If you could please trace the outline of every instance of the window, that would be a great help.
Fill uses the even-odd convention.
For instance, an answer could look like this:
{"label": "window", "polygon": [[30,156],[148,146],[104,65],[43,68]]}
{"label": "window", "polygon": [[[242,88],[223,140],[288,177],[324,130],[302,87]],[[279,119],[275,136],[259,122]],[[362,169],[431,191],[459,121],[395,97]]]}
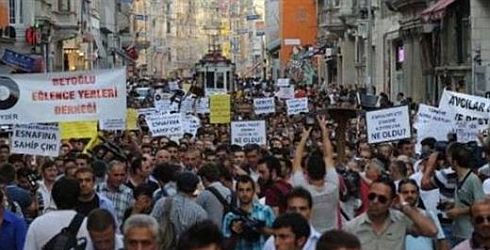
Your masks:
{"label": "window", "polygon": [[217,75],[217,86],[215,86],[219,89],[223,89],[224,87],[224,73],[222,72],[218,72]]}
{"label": "window", "polygon": [[58,10],[61,11],[69,11],[71,10],[70,1],[72,0],[58,0]]}
{"label": "window", "polygon": [[9,0],[9,23],[11,24],[15,24],[16,22],[16,1],[18,0]]}

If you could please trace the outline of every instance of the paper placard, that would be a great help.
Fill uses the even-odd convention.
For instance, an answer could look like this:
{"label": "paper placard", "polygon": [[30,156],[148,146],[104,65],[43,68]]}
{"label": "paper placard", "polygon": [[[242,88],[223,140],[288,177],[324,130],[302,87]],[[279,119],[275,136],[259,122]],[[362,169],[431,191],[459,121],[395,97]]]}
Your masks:
{"label": "paper placard", "polygon": [[195,105],[196,105],[196,112],[199,114],[209,114],[210,112],[209,102],[209,98],[207,97],[203,97],[198,99]]}
{"label": "paper placard", "polygon": [[288,78],[281,78],[277,79],[277,86],[280,87],[289,87],[290,83],[290,79]]}
{"label": "paper placard", "polygon": [[199,128],[201,127],[201,122],[199,118],[195,116],[191,115],[184,115],[183,120],[183,127],[184,133],[188,133],[193,135],[193,137],[195,137]]}
{"label": "paper placard", "polygon": [[286,101],[287,107],[287,114],[290,115],[294,115],[302,113],[306,113],[309,112],[308,105],[308,98],[304,98],[290,99]]}
{"label": "paper placard", "polygon": [[182,115],[179,113],[172,114],[158,114],[150,115],[145,117],[146,122],[153,137],[163,136],[181,138],[183,135],[183,128]]}
{"label": "paper placard", "polygon": [[231,123],[231,144],[235,144],[238,145],[243,146],[247,144],[251,144],[266,145],[267,140],[266,135],[265,121],[238,121]]}
{"label": "paper placard", "polygon": [[277,93],[276,94],[277,97],[281,99],[294,99],[295,95],[295,90],[293,86],[288,86],[290,87],[281,87]]}
{"label": "paper placard", "polygon": [[275,113],[275,98],[271,97],[269,98],[255,98],[254,101],[254,110],[255,114],[264,114]]}
{"label": "paper placard", "polygon": [[219,94],[221,95],[214,95],[210,97],[210,123],[213,124],[221,124],[230,123],[231,119],[231,114],[230,95],[226,94],[226,95]]}
{"label": "paper placard", "polygon": [[98,132],[97,127],[97,121],[87,121],[85,122],[63,122],[59,123],[59,127],[61,136],[61,139],[70,139],[91,138],[96,135],[97,135]]}
{"label": "paper placard", "polygon": [[439,108],[446,111],[453,116],[452,120],[456,122],[466,122],[476,120],[481,125],[489,126],[490,112],[490,99],[485,98],[476,96],[453,92],[445,90],[442,95],[441,99],[439,103]]}
{"label": "paper placard", "polygon": [[103,119],[126,118],[126,69],[107,70],[76,72],[51,72],[47,74],[14,74],[3,76],[0,80],[0,93],[2,93],[2,108],[0,112],[0,124],[17,124],[77,121],[91,121]]}
{"label": "paper placard", "polygon": [[59,129],[57,124],[48,125],[36,124],[17,124],[13,126],[13,132],[11,146],[12,153],[56,157],[59,155],[61,141]]}
{"label": "paper placard", "polygon": [[398,107],[366,112],[366,119],[368,138],[368,143],[378,143],[403,139],[410,138],[411,136],[411,127],[409,115],[409,110],[408,106],[402,106]]}
{"label": "paper placard", "polygon": [[124,119],[105,119],[99,121],[99,129],[101,130],[110,131],[125,130],[126,128],[126,120]]}
{"label": "paper placard", "polygon": [[126,129],[129,130],[138,130],[138,112],[136,109],[128,108],[127,110],[126,125]]}

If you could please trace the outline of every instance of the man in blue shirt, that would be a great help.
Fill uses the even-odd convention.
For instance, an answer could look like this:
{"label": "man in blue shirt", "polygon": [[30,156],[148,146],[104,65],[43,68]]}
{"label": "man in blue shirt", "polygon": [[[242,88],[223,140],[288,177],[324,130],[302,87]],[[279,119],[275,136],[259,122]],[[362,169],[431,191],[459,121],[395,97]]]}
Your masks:
{"label": "man in blue shirt", "polygon": [[267,237],[273,233],[272,226],[275,219],[275,215],[271,207],[261,204],[254,200],[255,192],[255,187],[253,179],[249,176],[242,175],[238,177],[236,185],[237,196],[239,200],[240,208],[234,210],[240,210],[240,212],[236,211],[230,212],[225,215],[223,223],[223,233],[226,239],[225,242],[225,249],[246,250],[262,250],[266,241]]}
{"label": "man in blue shirt", "polygon": [[25,222],[19,218],[13,213],[3,208],[4,200],[5,197],[3,189],[0,192],[0,242],[0,250],[22,250],[24,245],[27,229]]}

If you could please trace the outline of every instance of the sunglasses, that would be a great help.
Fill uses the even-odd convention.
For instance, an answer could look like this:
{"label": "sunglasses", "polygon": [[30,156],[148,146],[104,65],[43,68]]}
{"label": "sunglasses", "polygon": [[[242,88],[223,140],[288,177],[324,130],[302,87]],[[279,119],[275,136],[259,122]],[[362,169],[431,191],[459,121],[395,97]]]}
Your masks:
{"label": "sunglasses", "polygon": [[378,195],[374,193],[369,193],[368,195],[368,199],[370,202],[374,202],[374,200],[376,200],[380,203],[382,204],[386,204],[388,201],[389,200],[388,197],[382,195]]}
{"label": "sunglasses", "polygon": [[490,215],[486,215],[488,216],[476,216],[474,219],[474,224],[476,225],[480,225],[486,222],[489,223],[490,223]]}

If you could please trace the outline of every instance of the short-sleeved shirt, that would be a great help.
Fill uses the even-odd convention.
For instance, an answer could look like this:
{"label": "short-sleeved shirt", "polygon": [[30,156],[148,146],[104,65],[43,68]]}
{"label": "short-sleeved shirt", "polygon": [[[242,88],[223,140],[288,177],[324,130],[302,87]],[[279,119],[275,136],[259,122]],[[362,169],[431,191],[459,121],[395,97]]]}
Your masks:
{"label": "short-sleeved shirt", "polygon": [[471,239],[468,239],[464,241],[455,246],[452,250],[485,250],[485,248],[480,247],[476,246],[473,243]]}
{"label": "short-sleeved shirt", "polygon": [[111,201],[112,201],[115,211],[117,218],[118,224],[121,225],[123,221],[125,211],[130,208],[133,202],[133,191],[128,187],[124,185],[119,186],[118,190],[114,191],[108,188],[108,184],[104,182],[99,185],[96,189],[97,192],[103,195]]}
{"label": "short-sleeved shirt", "polygon": [[383,232],[379,235],[375,233],[372,227],[371,222],[366,213],[364,213],[350,221],[345,225],[344,230],[357,236],[361,243],[363,250],[405,250],[405,238],[408,228],[411,228],[412,222],[405,215],[398,211],[394,210],[390,210],[388,220],[389,220],[389,224]]}
{"label": "short-sleeved shirt", "polygon": [[[465,178],[459,182],[455,190],[455,207],[460,208],[467,208],[471,206],[475,201],[481,200],[485,198],[481,181],[475,174],[470,171],[467,176],[463,177]],[[466,239],[470,238],[473,232],[473,224],[472,226],[470,215],[466,214],[458,217],[454,219],[453,226],[453,236],[460,238]]]}
{"label": "short-sleeved shirt", "polygon": [[326,231],[338,228],[339,222],[338,210],[339,206],[339,180],[337,172],[334,168],[329,168],[326,173],[324,186],[322,187],[315,186],[308,183],[302,171],[297,171],[293,173],[292,180],[293,186],[300,186],[305,188],[311,193],[313,200],[313,205],[312,209],[311,222],[313,226],[318,232],[322,233]]}
{"label": "short-sleeved shirt", "polygon": [[407,235],[405,241],[406,239],[406,249],[427,250],[431,250],[435,249],[435,240],[442,240],[446,238],[446,237],[443,230],[441,226],[438,218],[433,212],[426,210],[419,209],[419,211],[432,220],[436,227],[438,231],[437,236],[436,238],[432,238],[423,236],[417,236]]}
{"label": "short-sleeved shirt", "polygon": [[283,180],[277,180],[271,187],[267,188],[264,192],[266,205],[270,206],[271,207],[277,207],[279,208],[279,212],[282,213],[286,211],[287,204],[286,200],[286,196],[288,193],[292,188],[291,184]]}
{"label": "short-sleeved shirt", "polygon": [[[221,228],[222,222],[224,215],[224,206],[220,201],[212,192],[208,190],[204,190],[204,191],[200,193],[196,200],[197,204],[198,204],[208,213],[208,218]],[[228,203],[231,202],[232,197],[232,192],[226,187],[219,182],[213,182],[208,186],[215,188]]]}
{"label": "short-sleeved shirt", "polygon": [[[269,206],[254,202],[252,205],[252,210],[249,216],[251,218],[265,222],[265,226],[271,228],[275,219],[275,215],[273,211]],[[266,235],[261,235],[258,241],[251,242],[243,239],[239,240],[234,250],[262,250],[266,241]],[[236,214],[230,212],[225,215],[223,222],[223,235],[228,238],[232,236],[231,226],[231,222],[239,218]]]}

